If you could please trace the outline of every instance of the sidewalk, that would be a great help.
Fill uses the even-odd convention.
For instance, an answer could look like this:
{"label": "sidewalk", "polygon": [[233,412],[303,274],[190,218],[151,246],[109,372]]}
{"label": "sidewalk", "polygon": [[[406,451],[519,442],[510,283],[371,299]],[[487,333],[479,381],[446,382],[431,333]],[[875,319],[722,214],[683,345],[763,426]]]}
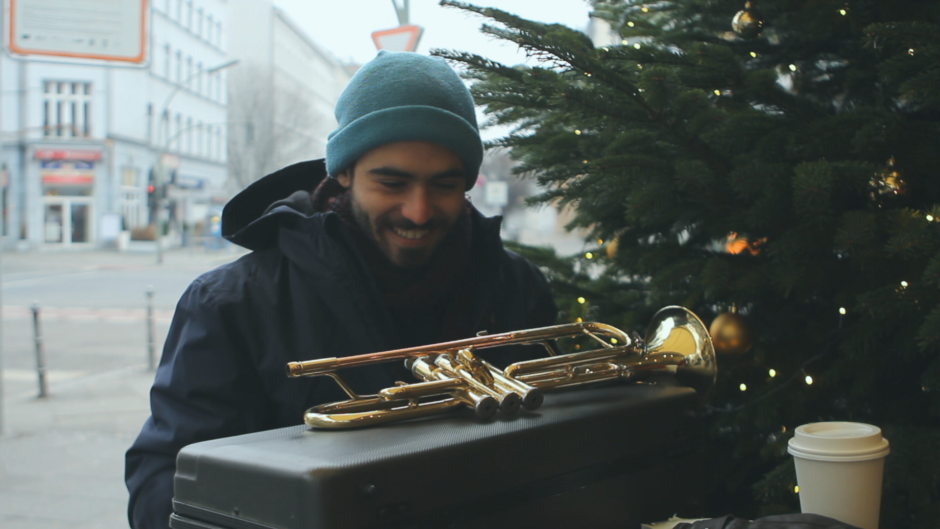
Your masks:
{"label": "sidewalk", "polygon": [[[159,356],[178,294],[191,280],[203,272],[239,257],[243,252],[188,250],[166,251],[163,264],[157,265],[154,253],[120,253],[112,251],[7,253],[2,254],[3,306],[2,338],[4,431],[0,438],[0,526],[4,529],[110,529],[126,527],[127,492],[123,482],[124,456],[149,414],[149,390],[154,374],[146,368],[146,326],[142,283],[153,283],[158,291],[154,342]],[[34,354],[32,316],[28,306],[32,299],[42,300],[42,333],[47,358],[49,397],[39,399]]]}
{"label": "sidewalk", "polygon": [[207,250],[197,246],[168,249],[163,254],[164,264],[157,264],[157,255],[152,243],[140,243],[148,246],[133,247],[124,253],[113,250],[100,250],[46,249],[24,252],[4,251],[0,259],[4,273],[28,270],[69,269],[82,269],[108,267],[144,267],[185,268],[189,267],[206,268],[207,262],[220,264],[236,259],[248,251],[233,245],[220,249]]}
{"label": "sidewalk", "polygon": [[149,413],[148,394],[154,373],[141,366],[94,374],[50,384],[51,396],[42,399],[36,398],[36,391],[7,394],[5,401],[6,435],[0,438],[0,525],[5,529],[109,529],[127,527],[126,514],[127,492],[123,482],[124,453],[133,441]]}

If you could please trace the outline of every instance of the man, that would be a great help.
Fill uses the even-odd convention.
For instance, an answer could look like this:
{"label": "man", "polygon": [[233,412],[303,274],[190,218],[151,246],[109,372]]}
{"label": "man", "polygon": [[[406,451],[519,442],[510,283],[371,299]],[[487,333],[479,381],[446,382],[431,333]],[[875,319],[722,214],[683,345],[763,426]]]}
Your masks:
{"label": "man", "polygon": [[[533,265],[501,247],[498,218],[484,218],[464,198],[477,176],[483,153],[472,100],[463,82],[444,61],[411,53],[381,53],[354,76],[336,106],[338,128],[329,137],[326,160],[297,164],[260,179],[230,201],[223,212],[223,231],[228,239],[254,252],[198,278],[182,296],[173,320],[151,394],[152,415],[126,457],[126,480],[130,495],[128,515],[133,528],[168,527],[176,456],[181,447],[199,441],[300,424],[305,408],[347,398],[329,378],[286,379],[285,366],[290,361],[359,354],[471,337],[480,331],[501,332],[553,324],[557,311],[544,277]],[[414,380],[398,363],[356,369],[343,377],[360,394],[371,394],[400,380]]]}

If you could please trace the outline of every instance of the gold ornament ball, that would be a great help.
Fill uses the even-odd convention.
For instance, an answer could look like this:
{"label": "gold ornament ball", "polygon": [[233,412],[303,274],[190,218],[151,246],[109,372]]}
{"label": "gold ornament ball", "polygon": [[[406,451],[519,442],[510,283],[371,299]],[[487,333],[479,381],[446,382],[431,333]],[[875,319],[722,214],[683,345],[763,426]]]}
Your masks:
{"label": "gold ornament ball", "polygon": [[747,318],[734,312],[720,314],[712,323],[709,330],[716,352],[725,355],[743,355],[751,349],[755,340],[755,334],[751,325]]}
{"label": "gold ornament ball", "polygon": [[612,260],[614,260],[616,256],[618,250],[619,242],[619,238],[615,238],[610,241],[607,246],[606,249],[607,256]]}
{"label": "gold ornament ball", "polygon": [[760,33],[764,22],[759,12],[752,7],[749,1],[743,10],[736,13],[732,20],[732,28],[741,38],[750,39],[757,37]]}

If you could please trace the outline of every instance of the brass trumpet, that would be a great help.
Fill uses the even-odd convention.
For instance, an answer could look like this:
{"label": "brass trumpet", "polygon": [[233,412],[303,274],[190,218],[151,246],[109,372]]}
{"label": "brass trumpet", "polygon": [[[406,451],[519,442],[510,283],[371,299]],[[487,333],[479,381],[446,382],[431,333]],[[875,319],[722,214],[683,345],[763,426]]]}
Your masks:
{"label": "brass trumpet", "polygon": [[[703,395],[713,385],[716,374],[715,353],[707,328],[695,314],[683,307],[669,306],[656,313],[644,339],[601,323],[576,323],[478,337],[437,344],[342,358],[327,358],[287,364],[288,377],[329,376],[350,396],[349,400],[315,406],[305,413],[304,422],[312,428],[337,429],[365,426],[432,415],[458,407],[470,407],[480,419],[490,418],[498,411],[511,415],[520,409],[535,410],[543,403],[543,391],[616,380],[636,380],[651,372],[671,371],[679,383],[693,388]],[[400,381],[397,386],[381,390],[378,395],[357,395],[336,373],[338,369],[402,360],[420,382],[409,384]],[[549,357],[514,363],[502,371],[475,355],[475,351],[503,346],[542,344]],[[596,349],[562,354],[557,339],[586,337],[598,345]]]}

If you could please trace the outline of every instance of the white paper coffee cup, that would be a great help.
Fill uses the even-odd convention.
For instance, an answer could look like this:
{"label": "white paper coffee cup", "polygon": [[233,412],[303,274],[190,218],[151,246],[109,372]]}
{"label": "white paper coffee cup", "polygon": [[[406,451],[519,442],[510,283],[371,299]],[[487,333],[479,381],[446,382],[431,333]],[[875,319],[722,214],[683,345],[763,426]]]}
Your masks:
{"label": "white paper coffee cup", "polygon": [[788,444],[788,452],[794,456],[802,512],[823,515],[865,529],[878,529],[884,464],[884,458],[890,453],[889,442],[882,437],[880,428],[867,424],[847,422],[821,422],[799,426]]}

